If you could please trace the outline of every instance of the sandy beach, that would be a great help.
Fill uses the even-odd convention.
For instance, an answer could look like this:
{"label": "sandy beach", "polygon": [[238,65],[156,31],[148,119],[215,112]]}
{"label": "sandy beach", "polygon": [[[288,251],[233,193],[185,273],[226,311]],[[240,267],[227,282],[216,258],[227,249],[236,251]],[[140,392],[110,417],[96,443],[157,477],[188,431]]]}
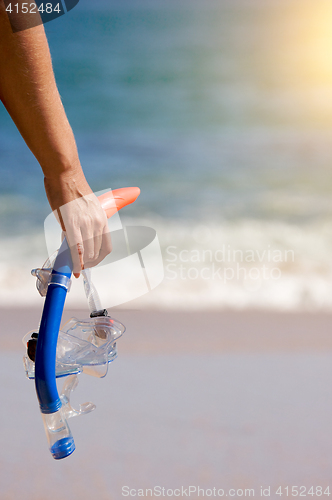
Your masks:
{"label": "sandy beach", "polygon": [[[1,392],[0,500],[120,500],[124,498],[245,498],[287,500],[294,496],[325,500],[332,494],[332,139],[332,4],[326,0],[100,0],[96,2],[66,1],[52,4],[39,2],[50,50],[52,64],[39,30],[30,30],[23,43],[11,46],[22,35],[8,32],[9,49],[1,50],[6,33],[0,35],[0,134],[0,368]],[[138,186],[142,194],[111,219],[113,253],[95,268],[92,279],[102,303],[127,329],[117,343],[119,355],[103,380],[82,374],[72,398],[74,407],[89,400],[98,406],[94,412],[69,421],[77,449],[71,457],[55,462],[48,449],[33,380],[26,379],[22,359],[26,349],[21,338],[39,325],[42,303],[29,270],[39,268],[61,243],[60,226],[49,217],[51,210],[89,191],[79,171],[79,161],[92,192]],[[100,234],[96,204],[90,201],[82,210],[68,210],[67,236],[72,232],[89,242],[83,253],[91,257],[92,242],[97,256]],[[79,280],[73,280],[63,319],[88,317],[84,289]],[[75,140],[64,117],[60,101],[64,106]],[[22,2],[22,13],[35,5]],[[59,91],[56,98],[51,65]],[[86,306],[84,311],[68,309]]]}
{"label": "sandy beach", "polygon": [[[73,399],[76,404],[90,400],[97,405],[96,411],[70,422],[77,449],[72,456],[59,462],[53,460],[48,450],[32,382],[25,378],[21,360],[24,351],[21,338],[38,323],[40,310],[33,310],[1,311],[1,341],[2,445],[0,451],[0,499],[5,500],[23,498],[27,500],[86,499],[93,497],[104,500],[125,498],[126,486],[138,494],[138,490],[157,487],[168,489],[195,487],[203,489],[224,489],[225,495],[232,489],[238,490],[253,489],[255,498],[261,497],[260,488],[270,488],[270,498],[282,498],[275,493],[279,487],[303,486],[308,491],[311,486],[327,488],[331,477],[332,463],[331,405],[332,343],[330,332],[332,315],[261,312],[171,312],[116,310],[112,315],[124,323],[128,329],[118,343],[119,357],[110,367],[108,375],[104,380],[82,375]],[[80,311],[65,311],[65,317],[86,315]],[[202,490],[199,495],[192,488],[190,498],[203,498]]]}

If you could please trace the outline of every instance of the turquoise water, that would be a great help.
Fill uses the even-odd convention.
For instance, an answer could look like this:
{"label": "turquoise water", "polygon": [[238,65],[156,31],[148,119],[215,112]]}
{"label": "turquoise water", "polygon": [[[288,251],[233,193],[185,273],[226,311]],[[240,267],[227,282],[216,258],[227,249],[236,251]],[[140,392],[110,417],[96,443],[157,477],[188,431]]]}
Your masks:
{"label": "turquoise water", "polygon": [[[310,270],[318,277],[330,275],[330,252],[332,248],[331,216],[332,156],[332,61],[331,8],[325,0],[313,1],[209,0],[99,2],[95,5],[83,0],[65,16],[46,25],[58,86],[76,138],[84,170],[93,190],[139,184],[142,193],[136,205],[125,210],[127,216],[157,221],[162,240],[166,230],[177,228],[177,232],[208,226],[225,235],[224,243],[234,245],[240,238],[243,245],[274,246],[295,248],[298,262],[287,269],[297,278]],[[0,109],[0,228],[6,240],[41,231],[43,221],[49,212],[40,168],[3,109]],[[181,239],[183,245],[192,249],[194,242]],[[180,244],[172,232],[171,240]]]}
{"label": "turquoise water", "polygon": [[[58,86],[78,143],[82,163],[87,177],[96,191],[105,185],[118,186],[139,183],[143,192],[139,209],[141,213],[149,212],[165,217],[210,219],[251,217],[290,220],[300,223],[316,217],[331,216],[330,198],[332,149],[330,145],[332,119],[316,107],[311,92],[322,91],[323,76],[302,89],[306,73],[298,59],[298,67],[289,68],[289,42],[294,55],[301,56],[302,29],[310,28],[309,11],[295,16],[297,2],[291,2],[293,10],[283,2],[233,2],[209,0],[198,2],[102,2],[97,8],[81,0],[80,4],[69,14],[46,25]],[[11,201],[28,207],[24,222],[38,225],[48,211],[39,168],[2,108],[0,114],[1,200],[2,228],[21,231],[21,216],[11,205]],[[292,36],[288,31],[291,21],[297,20]],[[307,105],[300,105],[302,97]]]}

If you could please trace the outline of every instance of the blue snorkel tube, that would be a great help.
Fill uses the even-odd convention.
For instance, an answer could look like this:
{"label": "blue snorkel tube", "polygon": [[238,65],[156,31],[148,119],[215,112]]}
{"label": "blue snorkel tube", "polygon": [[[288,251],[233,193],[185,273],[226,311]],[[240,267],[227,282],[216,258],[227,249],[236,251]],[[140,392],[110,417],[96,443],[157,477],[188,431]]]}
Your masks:
{"label": "blue snorkel tube", "polygon": [[[37,343],[34,356],[28,362],[34,361],[34,374],[26,372],[29,378],[35,378],[35,386],[50,451],[54,459],[62,459],[72,454],[75,449],[74,440],[67,422],[67,418],[93,410],[95,405],[88,403],[81,405],[80,411],[75,411],[70,407],[68,395],[78,381],[71,379],[66,387],[65,394],[60,397],[57,390],[56,377],[79,372],[75,371],[57,375],[57,347],[59,331],[67,293],[70,284],[73,266],[71,255],[66,239],[64,239],[56,258],[46,286],[46,297],[38,334],[32,334],[32,340]],[[74,322],[74,326],[84,324],[85,329],[90,327],[96,331],[102,348],[109,348],[103,359],[107,371],[107,364],[115,358],[116,350],[111,348],[116,340],[124,331],[123,325],[109,317],[106,310],[92,311],[90,318],[96,319],[78,321]],[[110,217],[122,207],[136,200],[140,192],[139,188],[123,188],[104,194],[98,198],[108,218]],[[109,331],[117,331],[108,343],[104,339],[110,337]],[[32,272],[37,277],[44,269],[37,269]],[[97,351],[94,346],[91,352]],[[104,317],[95,318],[96,316],[108,316]],[[70,324],[68,328],[75,328]]]}
{"label": "blue snorkel tube", "polygon": [[74,440],[66,419],[62,411],[62,404],[58,392],[56,382],[56,350],[61,321],[73,265],[69,248],[66,239],[64,239],[56,258],[48,288],[39,330],[35,361],[35,386],[50,451],[55,460],[69,456],[75,449]]}

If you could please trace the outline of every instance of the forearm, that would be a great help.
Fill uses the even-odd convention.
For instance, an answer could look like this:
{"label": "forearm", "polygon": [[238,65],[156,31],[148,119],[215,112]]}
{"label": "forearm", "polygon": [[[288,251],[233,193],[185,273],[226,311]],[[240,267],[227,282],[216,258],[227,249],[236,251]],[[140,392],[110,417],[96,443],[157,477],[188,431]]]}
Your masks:
{"label": "forearm", "polygon": [[0,97],[28,146],[39,162],[43,170],[47,182],[61,182],[70,177],[74,184],[76,180],[78,190],[83,177],[73,133],[67,119],[57,88],[54,77],[48,45],[43,25],[13,34],[2,1],[0,1]]}
{"label": "forearm", "polygon": [[105,212],[85,179],[80,163],[73,133],[66,116],[55,82],[47,40],[42,25],[13,34],[4,5],[3,0],[0,0],[0,98],[11,116],[24,139],[43,169],[46,193],[52,209],[57,211],[62,228],[66,233],[72,256],[74,274],[77,278],[81,269],[96,265],[110,252],[112,247]]}

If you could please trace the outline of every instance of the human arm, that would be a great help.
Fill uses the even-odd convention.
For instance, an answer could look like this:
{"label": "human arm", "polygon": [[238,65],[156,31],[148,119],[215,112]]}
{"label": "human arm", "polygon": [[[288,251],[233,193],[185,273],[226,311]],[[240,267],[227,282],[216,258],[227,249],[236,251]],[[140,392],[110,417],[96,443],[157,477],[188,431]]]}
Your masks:
{"label": "human arm", "polygon": [[106,217],[85,178],[80,162],[73,133],[64,110],[54,77],[49,49],[43,25],[15,33],[12,32],[3,1],[0,0],[0,98],[28,146],[38,161],[43,171],[46,194],[52,209],[58,212],[60,222],[68,237],[72,253],[75,275],[79,276],[79,269],[98,264],[111,250],[111,244]]}

